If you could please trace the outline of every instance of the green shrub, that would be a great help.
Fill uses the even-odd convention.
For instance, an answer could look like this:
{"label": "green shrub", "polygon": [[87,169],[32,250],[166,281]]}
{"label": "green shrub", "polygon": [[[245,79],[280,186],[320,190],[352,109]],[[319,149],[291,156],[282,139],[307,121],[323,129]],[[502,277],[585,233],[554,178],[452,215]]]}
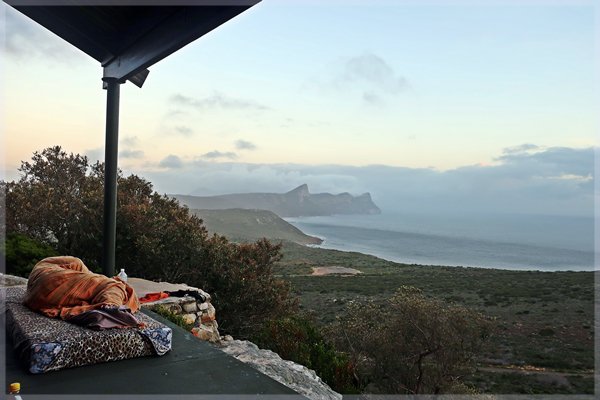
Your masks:
{"label": "green shrub", "polygon": [[182,328],[187,331],[191,331],[195,324],[190,324],[186,322],[183,316],[174,313],[164,306],[159,305],[152,308],[152,311],[172,322],[176,325]]}
{"label": "green shrub", "polygon": [[48,245],[32,239],[24,235],[12,233],[7,235],[6,242],[0,244],[0,253],[5,257],[6,263],[6,273],[24,277],[28,277],[35,264],[44,258],[57,255],[56,251]]}
{"label": "green shrub", "polygon": [[424,394],[454,393],[462,388],[468,393],[463,385],[459,385],[462,377],[472,372],[476,355],[480,352],[483,343],[491,333],[492,323],[480,314],[465,308],[427,297],[417,288],[404,286],[384,304],[377,304],[371,301],[361,304],[355,303],[350,306],[346,315],[329,328],[329,334],[338,349],[350,354],[361,380],[368,384],[369,391],[376,393]]}
{"label": "green shrub", "polygon": [[360,388],[354,369],[354,365],[344,353],[336,351],[332,344],[328,343],[312,320],[307,316],[292,316],[268,322],[263,328],[253,339],[259,346],[267,348],[277,353],[284,359],[296,362],[314,370],[318,376],[335,390],[342,393],[360,393]]}

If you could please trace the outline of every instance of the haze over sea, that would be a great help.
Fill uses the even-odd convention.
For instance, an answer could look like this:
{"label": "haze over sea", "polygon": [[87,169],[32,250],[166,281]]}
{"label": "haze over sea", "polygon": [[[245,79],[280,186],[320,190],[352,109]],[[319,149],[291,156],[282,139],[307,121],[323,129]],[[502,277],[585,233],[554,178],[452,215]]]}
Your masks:
{"label": "haze over sea", "polygon": [[523,215],[508,214],[500,215],[449,215],[389,213],[384,211],[381,215],[343,215],[312,217],[286,218],[286,220],[307,234],[320,237],[325,240],[319,247],[370,254],[392,261],[411,264],[465,266],[519,270],[539,270],[548,271],[571,270],[594,270],[594,219],[586,217]]}

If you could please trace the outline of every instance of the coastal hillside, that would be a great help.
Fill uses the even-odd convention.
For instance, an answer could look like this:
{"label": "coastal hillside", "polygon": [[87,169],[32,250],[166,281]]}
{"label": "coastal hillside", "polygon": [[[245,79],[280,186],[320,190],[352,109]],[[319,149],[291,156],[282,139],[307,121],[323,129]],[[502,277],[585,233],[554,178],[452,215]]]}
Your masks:
{"label": "coastal hillside", "polygon": [[[463,377],[464,381],[481,393],[512,393],[545,395],[594,393],[594,283],[594,272],[548,272],[401,264],[360,253],[302,246],[287,242],[283,248],[284,258],[277,264],[276,273],[288,281],[299,296],[302,309],[315,315],[319,326],[330,326],[339,318],[347,318],[349,305],[376,303],[384,306],[396,291],[407,285],[420,289],[427,295],[449,304],[458,305],[477,311],[491,318],[495,326],[488,342],[476,356],[477,368]],[[361,273],[336,274],[340,268]],[[362,333],[358,329],[353,335]]]}
{"label": "coastal hillside", "polygon": [[310,194],[307,184],[304,184],[284,194],[272,193],[255,193],[233,194],[214,196],[206,196],[172,195],[191,209],[215,210],[236,208],[241,209],[258,209],[271,211],[282,217],[317,216],[324,216],[338,214],[380,214],[380,210],[372,200],[369,192],[355,197],[348,193],[335,194],[325,193]]}
{"label": "coastal hillside", "polygon": [[253,241],[262,238],[266,238],[272,240],[282,240],[302,244],[320,244],[322,240],[312,236],[307,235],[272,212],[265,210],[260,210],[238,209],[212,210],[203,210],[193,209],[190,211],[202,219],[210,233],[217,233],[236,241]]}
{"label": "coastal hillside", "polygon": [[[275,266],[275,273],[290,283],[299,296],[302,309],[315,314],[318,326],[330,326],[339,317],[345,315],[347,305],[372,301],[383,305],[393,293],[404,285],[414,286],[433,298],[474,309],[498,321],[490,342],[477,358],[478,369],[464,378],[471,386],[484,393],[588,393],[593,390],[593,303],[593,276],[591,272],[564,272],[516,271],[492,269],[402,264],[359,253],[317,248],[299,245],[299,240],[283,240],[283,258]],[[235,209],[231,210],[191,210],[204,219],[209,230],[243,241],[251,241],[261,236],[283,238],[282,232],[290,232],[287,223],[268,211]]]}

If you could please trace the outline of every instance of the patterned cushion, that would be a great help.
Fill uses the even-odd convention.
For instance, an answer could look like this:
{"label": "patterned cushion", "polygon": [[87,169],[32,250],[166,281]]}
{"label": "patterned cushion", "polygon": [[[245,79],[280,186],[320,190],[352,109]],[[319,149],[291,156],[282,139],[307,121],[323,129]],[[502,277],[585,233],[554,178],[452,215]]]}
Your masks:
{"label": "patterned cushion", "polygon": [[144,329],[133,328],[123,329],[93,330],[66,322],[59,319],[52,319],[32,311],[21,304],[25,291],[24,287],[8,287],[6,291],[6,303],[7,331],[13,342],[16,352],[26,364],[30,372],[35,374],[67,368],[150,355],[163,355],[171,349],[172,332],[170,328],[139,312],[134,316],[147,325]]}

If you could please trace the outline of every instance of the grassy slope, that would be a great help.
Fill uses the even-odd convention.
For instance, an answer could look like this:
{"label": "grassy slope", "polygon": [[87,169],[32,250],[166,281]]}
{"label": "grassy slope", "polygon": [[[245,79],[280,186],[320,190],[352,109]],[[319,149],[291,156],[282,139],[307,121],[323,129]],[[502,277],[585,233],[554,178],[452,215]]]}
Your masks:
{"label": "grassy slope", "polygon": [[307,235],[272,212],[264,210],[236,209],[216,210],[199,210],[195,209],[191,211],[203,219],[207,229],[211,232],[222,234],[233,240],[243,241],[248,240],[256,240],[264,237],[274,240],[283,240],[303,244],[320,244],[320,239]]}

